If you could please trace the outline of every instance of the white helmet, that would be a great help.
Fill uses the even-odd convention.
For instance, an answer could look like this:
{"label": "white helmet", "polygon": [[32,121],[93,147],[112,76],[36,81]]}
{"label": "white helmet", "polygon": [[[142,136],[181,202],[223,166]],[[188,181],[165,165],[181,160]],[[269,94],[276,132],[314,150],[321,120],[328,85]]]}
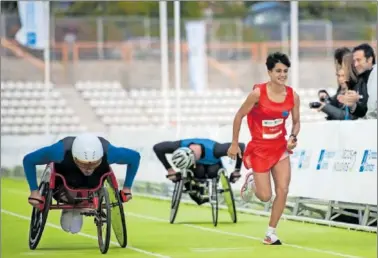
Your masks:
{"label": "white helmet", "polygon": [[174,151],[171,159],[174,166],[179,169],[185,169],[190,167],[195,164],[195,157],[193,151],[189,148],[185,147],[181,147]]}
{"label": "white helmet", "polygon": [[92,134],[87,133],[78,136],[74,139],[71,151],[74,159],[84,163],[94,162],[98,161],[103,158],[104,153],[102,144],[99,138],[96,136]]}

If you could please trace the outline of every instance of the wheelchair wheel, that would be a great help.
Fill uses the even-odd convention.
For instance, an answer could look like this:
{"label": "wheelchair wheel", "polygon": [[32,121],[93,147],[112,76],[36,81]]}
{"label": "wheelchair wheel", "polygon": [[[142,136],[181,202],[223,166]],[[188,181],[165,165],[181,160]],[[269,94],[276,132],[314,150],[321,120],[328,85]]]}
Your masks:
{"label": "wheelchair wheel", "polygon": [[113,231],[116,237],[119,244],[124,249],[127,245],[127,235],[126,222],[124,210],[123,206],[123,202],[121,200],[120,194],[118,190],[115,186],[112,185],[111,180],[108,180],[108,181],[110,192],[109,196],[111,204],[112,214],[111,224],[112,224]]}
{"label": "wheelchair wheel", "polygon": [[210,201],[212,212],[213,225],[216,227],[218,222],[218,193],[217,180],[215,177],[212,181],[211,190]]}
{"label": "wheelchair wheel", "polygon": [[180,180],[175,183],[174,191],[172,197],[171,208],[170,219],[170,223],[173,224],[175,220],[178,210],[182,194],[184,185],[184,181],[182,180]]}
{"label": "wheelchair wheel", "polygon": [[[99,192],[99,206],[97,212],[95,216],[95,222],[97,227],[98,241],[100,250],[102,254],[106,254],[108,250],[110,242],[111,232],[111,206],[109,194],[107,190],[108,189],[104,187],[103,186]],[[103,225],[105,228],[105,232],[103,232]]]}
{"label": "wheelchair wheel", "polygon": [[52,200],[52,191],[49,187],[49,182],[41,182],[39,189],[40,193],[44,199],[45,200],[44,207],[42,211],[38,208],[33,207],[30,225],[29,234],[29,248],[32,250],[36,249],[42,236],[47,219],[50,207]]}
{"label": "wheelchair wheel", "polygon": [[221,188],[220,193],[223,193],[223,196],[225,201],[228,208],[229,213],[231,217],[232,222],[235,223],[237,222],[237,216],[235,202],[234,198],[233,193],[230,182],[226,176],[224,171],[223,170],[220,174],[220,179],[222,186],[222,190]]}

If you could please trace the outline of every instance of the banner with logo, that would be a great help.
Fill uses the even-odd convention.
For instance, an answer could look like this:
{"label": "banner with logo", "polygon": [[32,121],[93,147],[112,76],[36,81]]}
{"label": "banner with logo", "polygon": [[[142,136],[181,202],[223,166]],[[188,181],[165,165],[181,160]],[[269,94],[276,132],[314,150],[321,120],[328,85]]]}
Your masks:
{"label": "banner with logo", "polygon": [[21,27],[15,36],[17,41],[21,44],[30,48],[37,49],[43,49],[48,46],[48,40],[49,20],[49,1],[18,1],[18,9],[21,23]]}
{"label": "banner with logo", "polygon": [[[290,157],[292,173],[289,191],[289,196],[296,197],[302,197],[345,202],[377,205],[377,127],[376,120],[363,120],[359,121],[331,121],[312,123],[303,123],[298,138],[298,146]],[[167,182],[165,170],[153,151],[153,146],[158,142],[175,140],[175,128],[171,129],[158,129],[131,131],[112,131],[107,134],[101,135],[109,139],[115,146],[122,146],[137,150],[141,155],[140,167],[135,181],[146,182],[165,188]],[[2,166],[8,167],[22,165],[23,156],[35,149],[49,145],[63,137],[62,134],[49,137],[41,136],[2,136],[1,149],[1,156]],[[217,128],[192,128],[188,127],[182,128],[182,133],[179,139],[197,137],[213,139],[220,142],[230,142],[232,135],[232,126]],[[112,165],[117,178],[122,181],[125,177],[126,169],[125,165]],[[241,130],[240,141],[247,144],[250,139],[248,131],[244,125]],[[232,172],[236,163],[225,156],[222,161],[228,171]],[[240,179],[236,184],[232,184],[235,194],[239,194],[244,178]],[[241,173],[246,174],[245,167]]]}
{"label": "banner with logo", "polygon": [[369,204],[377,205],[377,127],[376,120],[370,120],[366,121],[344,121],[304,124],[301,130],[298,142],[298,146],[291,158],[292,174],[292,181],[290,189],[290,195],[329,200]]}
{"label": "banner with logo", "polygon": [[193,90],[198,91],[202,91],[207,89],[208,79],[207,59],[206,46],[206,21],[191,21],[186,23],[186,32],[188,48],[188,61],[190,86]]}

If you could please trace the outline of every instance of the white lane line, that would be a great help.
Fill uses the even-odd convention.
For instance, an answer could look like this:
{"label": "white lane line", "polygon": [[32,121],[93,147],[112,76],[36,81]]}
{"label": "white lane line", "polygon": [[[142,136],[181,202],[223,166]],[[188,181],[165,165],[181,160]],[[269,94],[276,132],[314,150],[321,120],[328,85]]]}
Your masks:
{"label": "white lane line", "polygon": [[[199,230],[211,232],[226,235],[245,238],[250,239],[261,242],[264,240],[261,238],[243,234],[224,231],[212,228],[209,228],[201,226],[188,224],[177,224],[179,227],[179,225],[187,227],[194,228]],[[326,254],[347,258],[365,258],[361,256],[356,256],[342,253],[336,252],[329,250],[320,249],[307,247],[298,245],[284,243],[283,245],[294,248],[308,251],[313,252]],[[166,223],[169,221],[166,219],[164,219],[156,217],[140,214],[131,212],[125,212],[126,215],[129,215],[135,217],[153,221]],[[16,189],[12,189],[8,188],[7,191],[12,192],[16,192],[20,194],[21,191],[19,191]]]}
{"label": "white lane line", "polygon": [[[172,257],[168,256],[152,252],[147,251],[137,248],[130,246],[125,247],[127,248],[134,251],[148,255],[163,258],[170,258]],[[12,212],[7,210],[1,209],[1,212],[5,214],[9,215],[22,219],[30,221],[31,219],[32,218],[28,217]],[[76,234],[87,238],[97,240],[97,236],[95,236],[83,233],[79,232],[81,233]],[[46,223],[46,226],[61,230],[61,227],[55,224],[50,223]],[[111,244],[119,246],[117,242],[111,241]]]}
{"label": "white lane line", "polygon": [[[61,256],[62,254],[63,253],[58,253],[55,251],[48,251],[44,250],[43,252],[39,252],[38,250],[34,251],[26,252],[20,254],[20,255],[25,256]],[[68,252],[64,251],[64,255],[77,255],[75,256],[82,255],[86,255],[85,253],[81,252]]]}
{"label": "white lane line", "polygon": [[234,248],[191,248],[190,250],[193,252],[228,252],[243,251],[247,251],[249,252],[254,249],[250,247],[238,247]]}

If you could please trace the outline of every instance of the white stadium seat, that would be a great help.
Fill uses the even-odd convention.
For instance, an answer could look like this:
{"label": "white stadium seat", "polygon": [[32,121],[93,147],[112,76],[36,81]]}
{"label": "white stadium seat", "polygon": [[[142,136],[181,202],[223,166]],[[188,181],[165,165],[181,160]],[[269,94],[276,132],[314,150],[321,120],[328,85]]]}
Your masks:
{"label": "white stadium seat", "polygon": [[[45,84],[42,82],[5,81],[7,82],[1,82],[1,103],[2,123],[3,125],[1,133],[4,134],[43,134],[45,131],[45,116],[46,112],[45,101]],[[52,85],[50,86],[49,104],[51,108],[51,119],[53,131],[60,133],[68,133],[85,130],[87,129],[80,124],[80,120],[77,116],[73,116],[74,112],[72,108],[67,106],[67,100],[63,98],[61,92]]]}

